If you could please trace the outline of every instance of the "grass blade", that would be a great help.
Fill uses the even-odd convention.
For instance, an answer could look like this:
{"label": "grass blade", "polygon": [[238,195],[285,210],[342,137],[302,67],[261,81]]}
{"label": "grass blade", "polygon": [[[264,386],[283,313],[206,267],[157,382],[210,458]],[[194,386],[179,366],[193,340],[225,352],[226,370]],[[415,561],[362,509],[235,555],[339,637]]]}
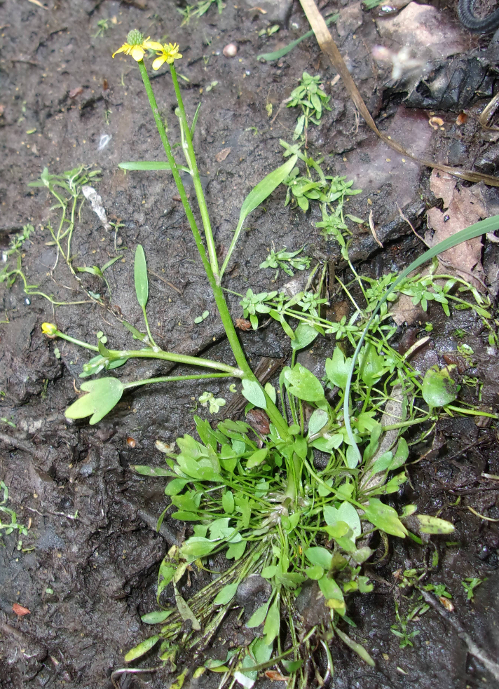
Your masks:
{"label": "grass blade", "polygon": [[165,161],[139,161],[135,162],[122,162],[117,166],[121,169],[131,171],[138,171],[136,170],[144,171],[167,170],[171,170],[169,163]]}
{"label": "grass blade", "polygon": [[278,168],[270,173],[253,188],[244,201],[241,208],[239,220],[229,249],[220,273],[221,278],[227,266],[238,239],[244,223],[249,214],[265,201],[268,197],[289,175],[297,160],[297,156],[293,155],[288,161]]}

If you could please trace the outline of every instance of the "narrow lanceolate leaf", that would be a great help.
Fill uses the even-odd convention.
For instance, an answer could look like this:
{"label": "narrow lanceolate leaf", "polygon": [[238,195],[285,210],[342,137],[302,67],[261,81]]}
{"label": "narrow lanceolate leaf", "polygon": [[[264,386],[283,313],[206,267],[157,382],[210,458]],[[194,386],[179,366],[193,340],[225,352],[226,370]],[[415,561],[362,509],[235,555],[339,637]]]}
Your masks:
{"label": "narrow lanceolate leaf", "polygon": [[369,665],[373,667],[375,666],[374,661],[364,647],[360,644],[356,642],[352,639],[346,634],[337,628],[335,628],[335,631],[338,635],[340,639],[354,651]]}
{"label": "narrow lanceolate leaf", "polygon": [[421,532],[431,534],[451,534],[454,530],[454,525],[446,520],[428,515],[417,515],[417,519],[419,520]]}
{"label": "narrow lanceolate leaf", "polygon": [[137,299],[139,304],[142,308],[146,307],[148,299],[148,283],[147,268],[144,250],[142,246],[139,244],[136,249],[135,256],[134,271],[135,287]]}
{"label": "narrow lanceolate leaf", "polygon": [[145,171],[166,170],[170,170],[171,168],[168,162],[164,161],[138,161],[136,162],[123,162],[118,165],[119,168],[129,171]]}
{"label": "narrow lanceolate leaf", "polygon": [[214,605],[224,605],[230,602],[235,595],[239,584],[235,582],[234,584],[230,584],[223,587],[216,597],[214,601]]}
{"label": "narrow lanceolate leaf", "polygon": [[221,276],[226,268],[245,221],[249,214],[265,201],[270,195],[289,175],[297,160],[297,156],[293,155],[288,161],[278,168],[270,173],[260,182],[255,186],[245,199],[241,208],[239,220],[230,246],[225,260],[221,270]]}
{"label": "narrow lanceolate leaf", "polygon": [[147,639],[139,644],[133,648],[125,655],[124,660],[128,663],[140,657],[149,651],[157,642],[161,638],[158,634]]}

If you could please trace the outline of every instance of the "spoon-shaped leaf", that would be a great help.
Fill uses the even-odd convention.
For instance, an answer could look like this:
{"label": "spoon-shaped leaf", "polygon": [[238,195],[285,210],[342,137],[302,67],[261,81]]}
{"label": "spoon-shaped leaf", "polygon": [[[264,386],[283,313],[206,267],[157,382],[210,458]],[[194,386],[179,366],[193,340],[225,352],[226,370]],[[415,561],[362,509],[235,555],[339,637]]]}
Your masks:
{"label": "spoon-shaped leaf", "polygon": [[122,397],[124,387],[119,379],[109,377],[85,382],[81,385],[81,389],[89,393],[76,400],[65,412],[65,417],[73,419],[78,419],[91,416],[89,423],[93,425],[102,419],[108,412],[112,410]]}

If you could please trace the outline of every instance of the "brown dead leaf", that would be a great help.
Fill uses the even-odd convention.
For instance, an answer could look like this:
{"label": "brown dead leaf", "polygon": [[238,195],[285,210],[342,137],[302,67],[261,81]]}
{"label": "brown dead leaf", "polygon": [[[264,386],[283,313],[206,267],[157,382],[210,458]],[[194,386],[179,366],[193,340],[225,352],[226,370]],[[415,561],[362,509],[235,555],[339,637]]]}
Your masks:
{"label": "brown dead leaf", "polygon": [[[484,218],[487,214],[481,199],[479,190],[474,194],[475,187],[456,189],[456,179],[447,174],[434,170],[431,177],[430,186],[435,195],[443,199],[444,205],[444,212],[434,207],[427,212],[428,224],[434,231],[433,237],[426,236],[425,240],[429,246],[433,246]],[[479,237],[460,244],[442,253],[439,257],[444,260],[446,272],[449,266],[459,275],[479,289],[483,289],[483,285],[478,281],[483,279],[483,271],[481,263],[482,239]],[[469,274],[474,274],[480,279],[474,280]]]}
{"label": "brown dead leaf", "polygon": [[230,148],[225,148],[218,152],[215,156],[215,160],[219,163],[225,160],[230,153],[232,148],[228,147]]}
{"label": "brown dead leaf", "polygon": [[265,673],[266,677],[273,681],[282,681],[286,682],[290,680],[290,677],[284,676],[280,673],[276,671],[272,670],[267,670]]}
{"label": "brown dead leaf", "polygon": [[24,607],[17,603],[12,604],[12,608],[15,614],[19,616],[23,616],[29,614],[30,614],[30,610]]}

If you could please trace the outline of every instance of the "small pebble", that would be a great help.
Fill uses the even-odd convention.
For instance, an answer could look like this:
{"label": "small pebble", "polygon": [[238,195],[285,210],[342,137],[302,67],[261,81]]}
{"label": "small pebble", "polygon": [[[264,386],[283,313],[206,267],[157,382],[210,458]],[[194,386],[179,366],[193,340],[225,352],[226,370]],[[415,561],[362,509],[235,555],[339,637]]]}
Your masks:
{"label": "small pebble", "polygon": [[234,43],[228,43],[223,49],[223,53],[225,57],[231,57],[229,58],[235,57],[238,51],[237,45]]}

